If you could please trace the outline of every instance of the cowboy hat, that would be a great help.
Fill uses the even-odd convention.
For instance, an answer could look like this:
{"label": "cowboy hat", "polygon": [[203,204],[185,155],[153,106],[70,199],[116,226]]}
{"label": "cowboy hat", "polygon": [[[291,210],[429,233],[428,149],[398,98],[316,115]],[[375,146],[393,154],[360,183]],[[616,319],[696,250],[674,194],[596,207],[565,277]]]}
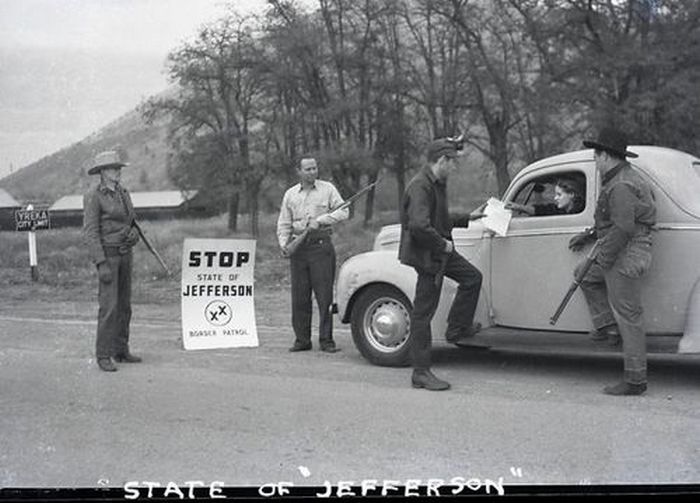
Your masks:
{"label": "cowboy hat", "polygon": [[628,157],[635,158],[639,156],[635,153],[627,150],[628,143],[626,135],[622,132],[613,128],[603,128],[600,132],[598,138],[595,140],[584,140],[583,145],[587,148],[594,148],[592,149],[607,151],[623,158]]}
{"label": "cowboy hat", "polygon": [[108,168],[120,168],[128,165],[128,163],[122,162],[117,151],[111,150],[113,151],[105,151],[98,154],[95,157],[93,165],[88,171],[89,175],[97,174],[102,170]]}

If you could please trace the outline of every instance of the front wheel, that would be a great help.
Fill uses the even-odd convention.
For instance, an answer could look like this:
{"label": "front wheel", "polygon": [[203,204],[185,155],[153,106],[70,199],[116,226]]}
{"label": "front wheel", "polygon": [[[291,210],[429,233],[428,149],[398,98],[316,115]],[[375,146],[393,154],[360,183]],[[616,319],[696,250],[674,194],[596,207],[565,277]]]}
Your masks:
{"label": "front wheel", "polygon": [[353,340],[360,353],[371,363],[383,366],[405,366],[409,364],[410,315],[412,307],[410,302],[403,293],[390,285],[373,285],[362,291],[354,303],[351,314],[351,325]]}

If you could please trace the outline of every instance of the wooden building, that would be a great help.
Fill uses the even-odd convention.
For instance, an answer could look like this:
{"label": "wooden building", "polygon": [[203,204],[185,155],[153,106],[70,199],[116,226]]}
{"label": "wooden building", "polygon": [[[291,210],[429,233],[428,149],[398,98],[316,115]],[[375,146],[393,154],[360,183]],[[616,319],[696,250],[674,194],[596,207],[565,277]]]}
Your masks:
{"label": "wooden building", "polygon": [[0,188],[0,230],[15,230],[15,225],[14,212],[21,208],[21,204],[4,189]]}
{"label": "wooden building", "polygon": [[[206,206],[197,197],[197,191],[156,191],[152,192],[130,192],[136,215],[139,220],[154,220],[190,217],[202,217],[207,215]],[[62,197],[49,208],[52,227],[82,226],[83,220],[83,195],[72,195]]]}

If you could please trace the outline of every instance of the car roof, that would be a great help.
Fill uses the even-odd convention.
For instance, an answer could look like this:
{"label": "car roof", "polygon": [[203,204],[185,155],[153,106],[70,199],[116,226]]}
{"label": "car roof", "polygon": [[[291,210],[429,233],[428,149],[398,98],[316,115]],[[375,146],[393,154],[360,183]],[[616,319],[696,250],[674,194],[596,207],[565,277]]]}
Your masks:
{"label": "car roof", "polygon": [[[638,154],[639,158],[629,158],[630,163],[651,178],[659,187],[670,198],[681,208],[695,217],[700,219],[700,159],[687,153],[674,149],[656,146],[632,145],[627,150]],[[563,164],[586,161],[593,162],[593,149],[584,149],[553,156],[537,161],[529,165],[518,174],[517,178],[546,167],[558,164]]]}

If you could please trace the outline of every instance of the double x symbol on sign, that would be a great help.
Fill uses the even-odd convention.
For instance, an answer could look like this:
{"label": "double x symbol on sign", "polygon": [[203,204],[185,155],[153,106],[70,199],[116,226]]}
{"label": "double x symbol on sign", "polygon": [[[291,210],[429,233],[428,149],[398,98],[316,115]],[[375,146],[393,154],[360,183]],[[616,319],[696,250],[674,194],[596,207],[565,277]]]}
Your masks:
{"label": "double x symbol on sign", "polygon": [[218,305],[218,312],[216,311],[209,311],[211,321],[218,321],[218,316],[226,316],[227,312],[226,311],[226,307],[228,307],[224,305],[220,305],[219,307]]}

